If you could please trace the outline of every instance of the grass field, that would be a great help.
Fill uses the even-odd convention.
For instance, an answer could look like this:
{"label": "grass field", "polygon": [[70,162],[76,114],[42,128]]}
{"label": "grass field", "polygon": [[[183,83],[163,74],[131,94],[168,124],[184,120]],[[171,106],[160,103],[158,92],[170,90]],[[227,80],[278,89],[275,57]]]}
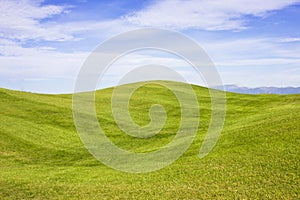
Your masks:
{"label": "grass field", "polygon": [[[224,128],[216,146],[209,155],[202,159],[198,158],[199,150],[207,129],[211,113],[209,93],[207,89],[197,86],[193,86],[199,100],[200,108],[200,126],[197,136],[192,144],[182,157],[169,166],[158,171],[144,174],[131,174],[114,170],[102,164],[89,154],[83,145],[75,129],[72,113],[72,95],[48,95],[36,94],[0,89],[0,199],[158,199],[300,199],[300,95],[246,95],[227,93],[227,114]],[[149,123],[148,109],[154,103],[158,103],[164,106],[168,115],[168,119],[162,131],[152,138],[146,139],[133,138],[123,133],[114,122],[110,108],[110,98],[113,88],[97,91],[96,98],[96,107],[100,122],[108,137],[117,145],[127,150],[135,152],[144,152],[156,150],[171,141],[178,128],[180,111],[178,102],[171,92],[156,84],[150,83],[136,91],[130,102],[130,110],[133,118],[138,124],[143,125]]]}

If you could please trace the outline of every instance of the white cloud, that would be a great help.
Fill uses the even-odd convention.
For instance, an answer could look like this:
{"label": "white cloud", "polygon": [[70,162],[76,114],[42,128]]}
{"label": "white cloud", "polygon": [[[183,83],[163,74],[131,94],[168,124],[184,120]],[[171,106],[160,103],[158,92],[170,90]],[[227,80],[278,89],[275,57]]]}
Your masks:
{"label": "white cloud", "polygon": [[125,31],[136,28],[137,26],[121,19],[99,20],[83,20],[77,21],[57,22],[52,18],[72,11],[72,6],[70,5],[65,6],[57,5],[43,5],[44,0],[0,0],[0,40],[8,40],[26,42],[30,40],[43,41],[77,41],[83,38],[94,37],[103,39],[122,32]]}
{"label": "white cloud", "polygon": [[288,38],[282,38],[277,41],[285,43],[296,42],[300,42],[300,38],[290,37]]}
{"label": "white cloud", "polygon": [[[112,64],[107,70],[100,85],[102,87],[106,87],[111,86],[118,85],[118,81],[119,81],[126,75],[130,75],[134,69],[145,66],[150,66],[154,67],[159,66],[163,66],[168,68],[178,73],[182,78],[188,82],[197,84],[201,85],[205,85],[205,81],[202,78],[193,67],[192,65],[188,63],[184,60],[170,53],[159,50],[141,50],[135,51],[124,55],[115,60]],[[158,74],[152,77],[155,81],[159,77],[167,78],[169,74]],[[162,72],[160,70],[156,71],[149,70],[145,73],[152,73],[154,74]],[[142,80],[150,75],[142,75],[146,77],[136,77],[134,78]]]}
{"label": "white cloud", "polygon": [[[268,1],[252,0],[228,0],[225,4],[223,0],[192,0],[182,1],[176,0],[156,1],[151,5],[141,10],[116,19],[95,21],[91,20],[73,21],[58,23],[50,18],[68,11],[69,7],[53,5],[43,5],[41,0],[25,1],[0,0],[0,77],[7,79],[38,80],[55,80],[55,78],[74,78],[89,52],[64,53],[64,48],[56,49],[50,46],[45,46],[41,43],[37,42],[35,47],[25,47],[23,44],[31,40],[64,41],[69,41],[73,42],[81,37],[93,42],[97,45],[101,41],[121,32],[144,26],[171,28],[179,30],[194,28],[208,30],[236,30],[246,28],[247,24],[244,17],[246,15],[264,17],[270,13],[288,6],[300,1],[300,0],[272,0]],[[222,38],[214,38],[214,41],[208,41],[203,38],[193,38],[200,43],[220,68],[226,83],[234,82],[241,83],[247,79],[246,84],[251,85],[256,82],[264,85],[263,74],[258,82],[255,80],[260,72],[256,70],[251,71],[250,68],[262,68],[270,70],[272,66],[292,67],[299,69],[300,63],[300,53],[299,38],[295,37],[279,38],[242,38],[236,39]],[[199,81],[195,73],[187,68],[181,67],[183,63],[173,58],[161,57],[156,54],[146,56],[137,54],[123,60],[109,71],[111,77],[106,80],[108,85],[132,67],[150,63],[176,67],[186,77],[194,82]],[[287,84],[289,79],[293,77],[293,85],[299,83],[299,71],[294,72],[277,70],[269,74],[268,80],[271,85],[279,80]],[[71,45],[82,45],[85,40]],[[185,46],[181,48],[190,48]],[[178,42],[173,44],[178,45]]]}
{"label": "white cloud", "polygon": [[216,62],[216,65],[224,67],[224,66],[228,66],[230,67],[235,66],[244,67],[242,66],[251,67],[256,67],[258,66],[263,68],[264,67],[274,67],[280,65],[284,67],[285,66],[298,66],[299,68],[300,62],[300,58],[298,59],[294,59],[276,58],[267,58],[263,59],[239,59],[222,62]]}
{"label": "white cloud", "polygon": [[42,1],[34,0],[24,0],[20,1],[14,0],[0,0],[0,37],[10,39],[24,40],[33,39],[41,40],[58,41],[63,41],[73,39],[73,35],[68,35],[55,28],[55,26],[48,25],[40,21],[66,12],[67,12],[67,7],[54,5],[41,5]]}
{"label": "white cloud", "polygon": [[[137,28],[137,26],[120,19],[113,19],[111,20],[97,20],[99,21],[91,20],[75,21],[71,22],[67,22],[59,24],[51,25],[52,28],[57,30],[68,35],[71,35],[73,37],[72,40],[77,40],[93,38],[93,39],[97,38],[99,40],[96,42],[101,42],[101,41],[109,38],[117,34],[119,34],[126,31],[132,30]],[[74,36],[76,33],[76,37]]]}
{"label": "white cloud", "polygon": [[288,68],[287,70],[285,67],[279,68],[281,67],[275,67],[267,69],[259,70],[253,70],[252,67],[246,68],[235,67],[228,71],[219,71],[222,77],[223,83],[228,84],[235,84],[240,86],[255,87],[270,86],[281,87],[285,87],[290,86],[299,87],[300,70],[295,71],[295,70],[292,71]]}
{"label": "white cloud", "polygon": [[192,28],[208,30],[233,30],[246,28],[246,23],[243,18],[243,16],[248,15],[263,17],[271,11],[278,10],[291,5],[300,1],[298,0],[270,0],[268,1],[254,0],[189,0],[185,1],[179,0],[167,0],[163,1],[157,1],[153,4],[139,11],[130,14],[124,17],[125,20],[136,25],[174,28],[179,30]]}
{"label": "white cloud", "polygon": [[208,54],[216,64],[216,65],[220,67],[233,66],[241,66],[239,67],[248,66],[269,66],[273,65],[292,66],[300,66],[300,43],[281,43],[282,38],[263,38],[265,37],[257,38],[249,38],[231,39],[225,39],[210,41],[203,41],[200,43],[204,48]]}
{"label": "white cloud", "polygon": [[8,79],[45,79],[61,77],[61,78],[76,77],[76,75],[81,66],[88,55],[88,52],[83,52],[65,53],[59,52],[54,49],[50,47],[42,47],[26,48],[18,46],[18,44],[10,43],[11,44],[1,45],[0,43],[0,61],[1,65],[0,72],[0,77],[4,77]]}

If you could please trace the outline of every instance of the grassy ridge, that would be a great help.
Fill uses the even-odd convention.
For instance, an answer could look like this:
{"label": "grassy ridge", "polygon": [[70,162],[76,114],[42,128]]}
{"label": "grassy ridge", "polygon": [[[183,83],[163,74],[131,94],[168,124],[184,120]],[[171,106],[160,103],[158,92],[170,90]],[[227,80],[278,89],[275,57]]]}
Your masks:
{"label": "grassy ridge", "polygon": [[[73,123],[72,112],[72,95],[46,95],[26,93],[0,89],[0,169],[0,199],[19,199],[23,198],[48,199],[113,199],[177,199],[190,199],[213,198],[230,199],[235,198],[268,199],[300,199],[300,149],[299,145],[300,137],[300,95],[246,95],[227,93],[227,115],[224,129],[217,144],[211,153],[203,159],[198,159],[198,153],[209,123],[210,115],[210,99],[207,89],[193,86],[199,100],[200,108],[200,126],[197,136],[188,151],[179,159],[171,165],[161,170],[145,174],[129,174],[116,171],[105,166],[93,158],[84,147],[77,134]],[[139,125],[146,125],[149,121],[148,110],[153,103],[158,103],[164,106],[168,115],[168,120],[162,131],[153,138],[145,139],[133,138],[123,133],[114,122],[110,108],[110,99],[112,88],[98,91],[96,95],[96,109],[99,120],[108,137],[119,146],[132,152],[145,152],[155,150],[171,141],[178,127],[180,113],[178,102],[172,93],[166,89],[156,84],[148,84],[136,91],[130,102],[130,110],[133,118]]]}

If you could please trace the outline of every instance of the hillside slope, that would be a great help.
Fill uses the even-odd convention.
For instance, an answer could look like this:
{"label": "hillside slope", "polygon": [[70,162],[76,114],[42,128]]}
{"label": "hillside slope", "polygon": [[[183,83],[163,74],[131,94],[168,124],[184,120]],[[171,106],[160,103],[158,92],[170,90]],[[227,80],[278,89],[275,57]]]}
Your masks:
{"label": "hillside slope", "polygon": [[[199,100],[200,108],[200,127],[196,138],[191,146],[182,157],[169,166],[158,171],[144,174],[132,174],[120,172],[107,167],[92,157],[85,148],[75,130],[72,113],[72,95],[43,95],[0,89],[0,195],[1,199],[79,199],[187,199],[215,198],[226,199],[300,199],[300,181],[300,95],[246,95],[227,93],[227,114],[224,128],[216,146],[208,156],[202,159],[198,157],[199,150],[207,129],[211,112],[208,90],[197,86],[193,86]],[[110,108],[110,98],[113,88],[97,91],[96,98],[96,108],[99,121],[107,135],[113,142],[122,148],[135,152],[144,152],[156,150],[171,141],[178,127],[180,111],[178,102],[173,94],[165,88],[153,83],[149,83],[137,90],[134,94],[130,103],[132,117],[138,124],[143,125],[149,123],[148,109],[154,103],[158,103],[164,106],[169,116],[165,126],[159,134],[152,138],[146,139],[136,139],[124,134],[114,122]],[[121,87],[130,87],[130,85],[125,85]]]}

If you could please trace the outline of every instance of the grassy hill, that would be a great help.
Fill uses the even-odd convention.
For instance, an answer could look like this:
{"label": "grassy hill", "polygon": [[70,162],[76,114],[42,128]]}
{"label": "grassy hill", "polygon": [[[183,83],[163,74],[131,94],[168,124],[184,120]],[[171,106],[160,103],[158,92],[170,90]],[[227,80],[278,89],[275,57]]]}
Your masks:
{"label": "grassy hill", "polygon": [[[83,145],[75,129],[72,113],[72,95],[48,95],[36,94],[0,89],[0,199],[153,199],[202,199],[206,198],[233,199],[300,199],[300,95],[247,95],[227,93],[227,115],[223,131],[216,145],[209,155],[202,159],[198,158],[199,150],[207,129],[211,113],[208,90],[197,86],[193,86],[199,100],[200,108],[200,126],[197,136],[191,146],[182,157],[169,166],[158,171],[144,174],[133,174],[116,171],[102,164],[90,155]],[[133,138],[123,133],[114,122],[110,108],[110,98],[113,88],[97,91],[96,98],[96,108],[100,123],[109,138],[117,145],[127,150],[135,152],[144,152],[156,150],[171,141],[178,128],[180,112],[178,103],[174,95],[165,88],[153,83],[149,83],[135,92],[130,102],[130,110],[133,118],[139,125],[146,125],[149,121],[148,110],[153,103],[158,103],[164,106],[169,116],[165,126],[159,134],[150,139],[141,139]],[[130,85],[125,85],[121,87],[130,87]]]}

